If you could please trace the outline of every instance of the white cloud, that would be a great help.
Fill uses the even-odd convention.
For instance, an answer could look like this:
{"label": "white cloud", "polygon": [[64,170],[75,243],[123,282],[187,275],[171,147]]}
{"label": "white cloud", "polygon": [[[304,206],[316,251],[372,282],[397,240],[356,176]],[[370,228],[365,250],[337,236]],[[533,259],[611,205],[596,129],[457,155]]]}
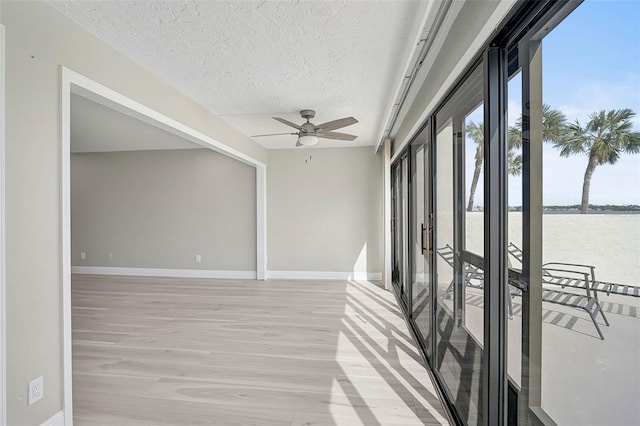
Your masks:
{"label": "white cloud", "polygon": [[[630,108],[640,115],[640,83],[637,74],[629,74],[624,80],[615,82],[586,82],[580,85],[578,89],[572,93],[568,93],[564,92],[560,95],[555,93],[549,97],[552,102],[555,97],[561,100],[558,103],[552,106],[565,114],[570,122],[574,122],[576,119],[583,123],[587,121],[590,114],[603,110]],[[633,121],[636,129],[640,129],[640,118],[637,114]]]}

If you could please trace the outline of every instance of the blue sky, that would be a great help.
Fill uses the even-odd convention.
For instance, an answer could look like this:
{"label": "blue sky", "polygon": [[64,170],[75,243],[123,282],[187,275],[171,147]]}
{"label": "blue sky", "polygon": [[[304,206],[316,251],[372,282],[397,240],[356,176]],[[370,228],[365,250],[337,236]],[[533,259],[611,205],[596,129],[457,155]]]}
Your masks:
{"label": "blue sky", "polygon": [[[635,131],[640,129],[640,0],[620,1],[587,0],[545,37],[543,41],[543,101],[566,114],[570,122],[578,120],[583,124],[588,120],[588,115],[599,110],[630,108],[638,114],[634,120]],[[590,204],[640,204],[640,155],[625,155],[614,165],[598,166],[591,180]],[[581,155],[568,158],[559,158],[558,151],[549,144],[544,145],[544,205],[579,204],[587,158]],[[518,75],[509,83],[509,121],[513,123],[520,113],[520,79]],[[520,178],[510,178],[509,205],[521,205]],[[471,152],[467,157],[467,178],[469,187],[473,168]],[[480,190],[476,195],[476,202],[483,200]]]}
{"label": "blue sky", "polygon": [[[630,108],[640,115],[640,2],[636,0],[630,1],[605,1],[587,0],[570,15],[543,40],[543,98],[545,102],[565,113],[571,122],[577,119],[584,124],[589,114],[599,110]],[[599,166],[594,173],[591,183],[590,202],[594,204],[640,204],[640,155],[625,155],[614,165]],[[586,156],[559,158],[555,149],[545,145],[544,204],[578,204],[580,200],[583,178],[587,162]],[[636,115],[634,122],[634,130],[640,130],[640,116]]]}

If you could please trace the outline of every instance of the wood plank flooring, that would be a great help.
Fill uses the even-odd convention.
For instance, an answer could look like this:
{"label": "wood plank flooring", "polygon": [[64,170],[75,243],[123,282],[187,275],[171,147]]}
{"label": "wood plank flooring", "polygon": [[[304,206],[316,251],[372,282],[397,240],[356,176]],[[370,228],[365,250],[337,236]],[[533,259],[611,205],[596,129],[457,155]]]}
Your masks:
{"label": "wood plank flooring", "polygon": [[443,409],[399,311],[393,295],[368,282],[310,281],[243,281],[74,275],[72,281],[74,423],[80,425],[394,425],[447,424]]}

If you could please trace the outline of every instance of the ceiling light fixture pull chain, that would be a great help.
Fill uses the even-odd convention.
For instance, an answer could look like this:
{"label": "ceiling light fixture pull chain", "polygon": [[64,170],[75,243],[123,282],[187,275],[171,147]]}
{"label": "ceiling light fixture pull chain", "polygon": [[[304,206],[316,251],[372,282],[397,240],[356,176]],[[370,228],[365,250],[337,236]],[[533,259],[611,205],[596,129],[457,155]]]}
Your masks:
{"label": "ceiling light fixture pull chain", "polygon": [[311,147],[309,146],[307,146],[307,157],[309,158],[305,158],[305,163],[307,164],[311,161],[312,157],[310,153]]}

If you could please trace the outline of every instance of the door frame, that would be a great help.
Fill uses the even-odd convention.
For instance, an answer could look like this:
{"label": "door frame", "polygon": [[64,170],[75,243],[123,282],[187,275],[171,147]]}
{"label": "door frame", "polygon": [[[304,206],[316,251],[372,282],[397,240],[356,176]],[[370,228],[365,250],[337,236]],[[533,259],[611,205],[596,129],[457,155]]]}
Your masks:
{"label": "door frame", "polygon": [[256,171],[256,217],[257,221],[256,250],[256,279],[265,281],[267,272],[266,219],[266,164],[236,150],[219,141],[156,111],[126,96],[63,66],[60,67],[61,83],[61,213],[62,244],[61,265],[63,289],[62,293],[63,345],[63,405],[65,426],[73,426],[72,356],[71,297],[71,203],[70,173],[71,163],[70,131],[71,125],[71,93],[76,94],[104,105],[184,138],[201,146],[207,148],[254,167]]}
{"label": "door frame", "polygon": [[[433,260],[434,248],[432,232],[433,204],[432,197],[433,193],[432,186],[433,179],[432,170],[432,123],[429,119],[426,124],[411,141],[408,145],[410,189],[409,204],[409,230],[408,242],[410,246],[409,253],[409,285],[411,289],[410,314],[411,320],[415,322],[413,283],[414,276],[418,278],[415,270],[417,257],[416,246],[420,238],[421,244],[426,250],[419,255],[424,263],[423,279],[429,290],[428,296],[430,309],[429,324],[431,339],[433,341],[432,325],[435,318],[434,311],[435,293],[433,289],[433,281],[434,271]],[[419,149],[423,149],[423,189],[422,193],[423,219],[416,218],[417,199],[414,199],[414,190],[412,186],[416,184],[414,179],[418,179],[416,154]],[[428,360],[433,355],[432,345],[425,346],[421,340],[419,344],[425,348]],[[422,222],[421,235],[416,235],[418,221]],[[421,329],[417,327],[418,335],[424,340]]]}
{"label": "door frame", "polygon": [[6,424],[6,413],[5,409],[6,391],[6,327],[5,308],[6,304],[5,281],[5,171],[5,26],[0,24],[0,424]]}

